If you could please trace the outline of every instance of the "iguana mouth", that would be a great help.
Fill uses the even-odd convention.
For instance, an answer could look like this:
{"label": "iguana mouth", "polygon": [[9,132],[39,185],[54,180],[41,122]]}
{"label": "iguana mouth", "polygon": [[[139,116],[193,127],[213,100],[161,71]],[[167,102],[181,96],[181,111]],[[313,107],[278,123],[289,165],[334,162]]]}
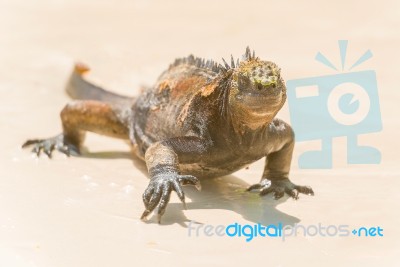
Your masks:
{"label": "iguana mouth", "polygon": [[236,95],[236,101],[235,106],[237,110],[241,110],[240,113],[246,117],[246,121],[250,123],[250,121],[256,122],[257,121],[265,121],[272,120],[273,117],[281,107],[284,96],[282,93],[271,95],[258,92],[250,92]]}
{"label": "iguana mouth", "polygon": [[283,90],[274,85],[268,85],[270,86],[265,86],[261,89],[257,90],[251,89],[243,90],[238,94],[236,95],[236,99],[244,104],[246,104],[250,106],[259,106],[270,105],[276,102],[280,103],[282,98],[282,94]]}
{"label": "iguana mouth", "polygon": [[249,107],[247,108],[253,112],[251,113],[256,113],[261,115],[265,113],[275,113],[281,106],[282,101],[282,97],[272,99],[270,98],[260,98],[254,99],[254,97],[250,98],[250,99],[246,100],[246,105]]}

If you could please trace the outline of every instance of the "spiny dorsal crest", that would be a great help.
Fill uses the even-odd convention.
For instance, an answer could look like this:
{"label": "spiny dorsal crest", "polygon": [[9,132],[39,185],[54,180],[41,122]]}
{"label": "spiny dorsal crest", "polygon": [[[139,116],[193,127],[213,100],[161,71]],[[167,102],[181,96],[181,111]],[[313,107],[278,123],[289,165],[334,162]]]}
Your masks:
{"label": "spiny dorsal crest", "polygon": [[220,71],[220,64],[219,64],[212,60],[205,60],[204,58],[194,57],[193,55],[189,55],[188,57],[176,59],[174,63],[170,65],[170,68],[176,66],[184,64],[186,64],[198,67],[198,68],[202,68],[211,70],[214,72],[219,73]]}
{"label": "spiny dorsal crest", "polygon": [[[198,68],[202,68],[211,70],[216,73],[225,72],[229,70],[229,69],[233,69],[239,66],[240,62],[239,58],[235,61],[232,55],[231,56],[231,61],[229,65],[223,57],[222,60],[224,64],[224,65],[216,63],[214,60],[205,60],[204,58],[194,57],[193,55],[189,55],[188,57],[176,59],[174,63],[170,65],[170,68],[176,66],[183,64],[187,64],[198,67]],[[245,53],[242,57],[242,60],[245,61],[255,59],[255,51],[251,52],[251,51],[248,45]]]}
{"label": "spiny dorsal crest", "polygon": [[251,60],[256,58],[255,56],[255,52],[254,49],[251,55],[251,51],[249,47],[250,46],[247,46],[245,54],[243,56],[243,60]]}
{"label": "spiny dorsal crest", "polygon": [[[222,65],[220,66],[224,68],[225,72],[226,71],[230,69],[231,69],[235,68],[239,66],[240,62],[239,57],[237,60],[235,66],[235,62],[233,57],[231,54],[231,63],[230,65],[226,62],[224,58],[222,58],[224,65],[223,67]],[[245,53],[242,57],[242,61],[247,61],[251,60],[256,59],[255,53],[254,49],[252,53],[248,45],[245,52]]]}

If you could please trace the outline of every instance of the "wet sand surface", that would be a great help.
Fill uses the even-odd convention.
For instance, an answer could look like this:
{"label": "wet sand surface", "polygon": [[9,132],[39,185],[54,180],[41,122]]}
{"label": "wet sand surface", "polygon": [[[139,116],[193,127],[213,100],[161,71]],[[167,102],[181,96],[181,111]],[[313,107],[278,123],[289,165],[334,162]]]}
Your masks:
{"label": "wet sand surface", "polygon": [[[283,3],[259,1],[159,1],[42,1],[0,1],[0,148],[0,266],[86,266],[202,266],[209,264],[220,266],[262,265],[269,266],[396,266],[400,249],[399,151],[400,121],[398,117],[400,92],[398,88],[400,33],[400,4],[395,1],[375,1],[368,4],[360,1],[336,1],[321,7],[319,1],[304,3]],[[151,85],[162,71],[177,57],[193,54],[219,61],[221,57],[241,56],[248,44],[260,58],[278,62],[286,80],[337,73],[314,61],[315,54],[320,50],[336,64],[341,65],[337,44],[338,39],[349,39],[348,60],[354,62],[367,48],[373,52],[374,57],[359,66],[360,70],[376,70],[383,126],[382,132],[359,136],[360,143],[376,147],[383,153],[380,165],[347,165],[346,160],[346,137],[333,140],[333,168],[325,170],[299,169],[297,161],[300,154],[319,145],[314,143],[297,143],[292,166],[291,178],[295,183],[311,185],[316,193],[314,197],[302,196],[298,202],[286,197],[276,202],[270,195],[262,198],[255,193],[245,192],[246,187],[259,181],[263,167],[262,160],[230,176],[203,181],[201,193],[192,188],[185,188],[188,210],[184,209],[174,193],[160,226],[152,216],[146,224],[139,219],[144,207],[141,196],[148,183],[145,166],[137,160],[132,160],[129,146],[121,141],[89,134],[82,157],[69,158],[57,152],[51,160],[43,156],[36,158],[19,146],[28,138],[53,136],[61,130],[59,112],[69,100],[63,90],[74,62],[79,60],[93,67],[88,79],[112,90],[129,95],[137,94],[141,85]],[[284,241],[279,237],[258,237],[249,242],[243,237],[223,237],[189,234],[189,221],[212,225],[282,223],[286,225],[349,225],[350,230],[363,226],[383,228],[383,237],[360,237],[352,235],[347,237],[305,236],[289,237]],[[287,103],[278,116],[289,122]]]}

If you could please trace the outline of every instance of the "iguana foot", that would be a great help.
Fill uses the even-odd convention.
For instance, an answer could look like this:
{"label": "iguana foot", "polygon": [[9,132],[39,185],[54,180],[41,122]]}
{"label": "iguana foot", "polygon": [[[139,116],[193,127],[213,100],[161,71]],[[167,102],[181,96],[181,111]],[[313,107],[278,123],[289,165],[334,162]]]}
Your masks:
{"label": "iguana foot", "polygon": [[274,198],[279,199],[284,196],[284,193],[286,193],[293,198],[297,200],[299,197],[299,193],[300,193],[312,196],[314,193],[311,187],[307,186],[300,186],[293,184],[290,180],[286,178],[287,179],[280,179],[274,180],[264,179],[259,183],[253,185],[248,188],[247,191],[259,190],[259,194],[262,196],[270,193],[274,193]]}
{"label": "iguana foot", "polygon": [[170,199],[170,195],[172,191],[175,191],[186,209],[185,198],[184,193],[182,189],[182,185],[194,185],[200,191],[201,187],[199,180],[195,177],[191,175],[180,175],[176,173],[161,173],[151,178],[150,184],[145,191],[143,195],[143,200],[146,208],[141,217],[142,220],[145,220],[150,213],[158,206],[157,216],[158,218],[158,223],[160,223],[162,215],[165,213],[166,207]]}
{"label": "iguana foot", "polygon": [[66,141],[62,133],[56,136],[51,138],[45,139],[36,139],[28,140],[22,145],[22,149],[23,148],[33,145],[32,153],[35,153],[39,157],[42,150],[50,159],[55,148],[56,149],[70,157],[71,154],[75,155],[79,155],[80,153],[78,147]]}

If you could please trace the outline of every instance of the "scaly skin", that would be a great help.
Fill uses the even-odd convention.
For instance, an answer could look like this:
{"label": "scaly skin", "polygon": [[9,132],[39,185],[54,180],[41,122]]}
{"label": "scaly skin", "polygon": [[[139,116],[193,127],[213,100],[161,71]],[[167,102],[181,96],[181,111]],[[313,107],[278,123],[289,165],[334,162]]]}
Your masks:
{"label": "scaly skin", "polygon": [[154,86],[144,91],[136,98],[129,98],[106,91],[86,81],[81,75],[88,70],[85,66],[77,64],[67,86],[67,91],[73,98],[81,99],[68,104],[61,113],[63,133],[52,138],[41,140],[28,140],[23,146],[34,145],[33,151],[39,155],[42,150],[50,157],[54,148],[66,154],[79,153],[86,130],[109,136],[130,140],[137,156],[145,160],[150,176],[150,183],[143,195],[145,210],[142,215],[143,220],[158,207],[157,212],[158,222],[160,222],[170,198],[171,191],[175,191],[185,205],[183,185],[193,185],[200,189],[200,177],[215,177],[230,174],[265,156],[266,162],[265,167],[260,183],[252,186],[247,190],[259,190],[261,196],[273,192],[277,200],[286,193],[296,199],[299,193],[314,195],[311,187],[294,185],[289,179],[289,173],[294,144],[294,134],[290,125],[274,117],[286,101],[286,88],[279,69],[275,63],[260,60],[247,49],[242,61],[228,65],[224,60],[224,66],[191,56],[176,60],[159,78]]}

